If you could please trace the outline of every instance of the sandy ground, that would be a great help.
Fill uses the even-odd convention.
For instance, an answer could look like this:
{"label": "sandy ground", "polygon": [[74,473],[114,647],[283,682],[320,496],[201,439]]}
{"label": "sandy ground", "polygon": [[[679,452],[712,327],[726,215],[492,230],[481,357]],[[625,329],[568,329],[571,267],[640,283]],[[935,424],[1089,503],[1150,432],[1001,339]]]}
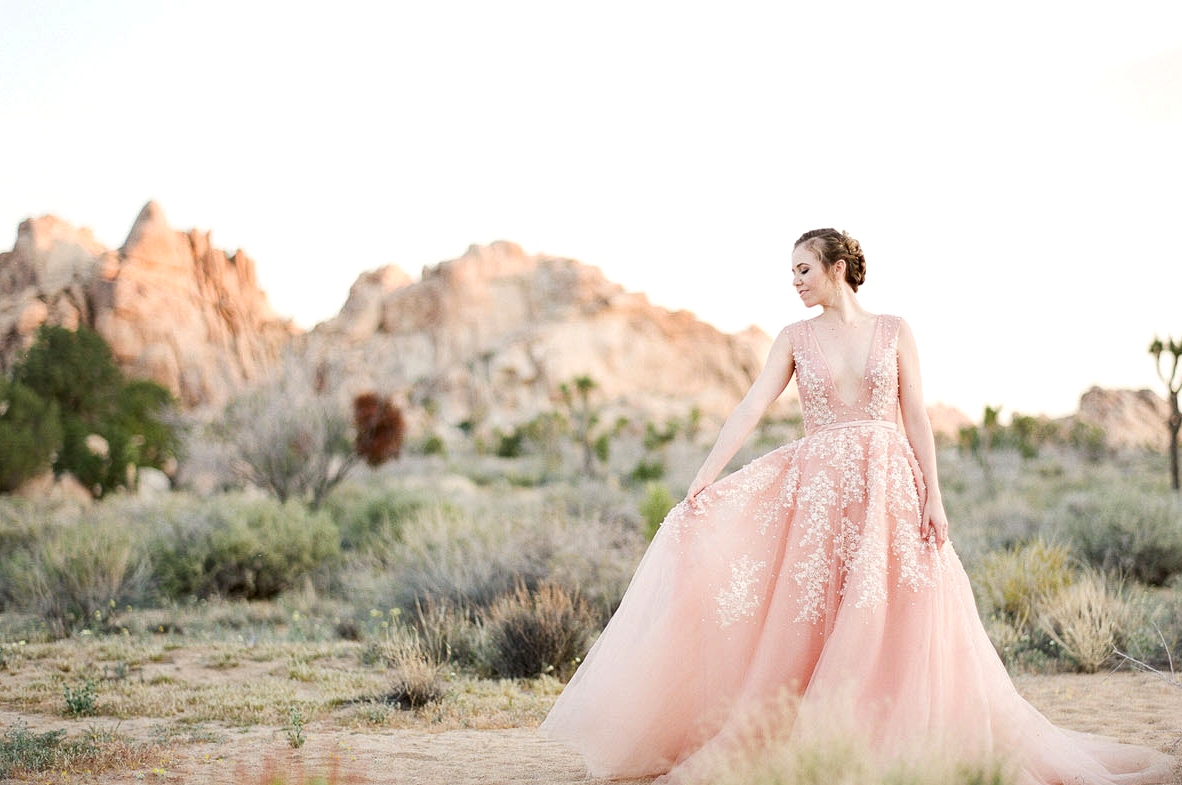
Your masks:
{"label": "sandy ground", "polygon": [[[271,785],[277,772],[288,785],[335,770],[336,782],[431,785],[562,785],[569,783],[604,785],[610,781],[588,778],[576,754],[539,736],[534,728],[429,732],[413,730],[353,731],[313,724],[307,727],[307,743],[300,750],[292,750],[281,728],[220,729],[218,743],[177,744],[163,751],[160,762],[148,769],[99,775],[41,776],[37,782],[111,783],[117,785],[147,782],[221,783]],[[1101,733],[1121,740],[1152,746],[1176,755],[1182,752],[1182,686],[1145,673],[1119,672],[1091,675],[1019,676],[1014,680],[1020,692],[1056,723],[1075,729]],[[0,727],[21,719],[36,731],[65,726],[77,733],[77,726],[59,718],[0,711]],[[146,738],[153,721],[147,719],[118,722],[119,734]],[[1182,783],[1182,770],[1174,780]],[[636,785],[649,780],[631,780]]]}

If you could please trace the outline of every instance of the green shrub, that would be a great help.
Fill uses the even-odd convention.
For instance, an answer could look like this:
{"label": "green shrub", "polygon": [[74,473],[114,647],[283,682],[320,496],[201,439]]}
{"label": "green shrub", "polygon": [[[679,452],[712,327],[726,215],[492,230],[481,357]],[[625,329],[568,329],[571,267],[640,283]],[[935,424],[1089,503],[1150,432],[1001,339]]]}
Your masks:
{"label": "green shrub", "polygon": [[1015,412],[1011,418],[1011,424],[1006,431],[1005,443],[1014,447],[1024,459],[1031,459],[1037,456],[1041,448],[1059,438],[1059,426],[1053,421],[1044,416],[1040,417],[1019,414]]}
{"label": "green shrub", "polygon": [[58,757],[60,748],[65,736],[65,730],[54,730],[39,734],[29,731],[23,720],[18,719],[5,732],[0,742],[0,779],[6,779],[22,772],[37,772],[52,768]]}
{"label": "green shrub", "polygon": [[1124,493],[1110,489],[1097,489],[1074,494],[1066,499],[1052,514],[1052,522],[1081,560],[1103,570],[1116,572],[1150,585],[1163,585],[1174,575],[1182,574],[1182,501],[1167,492],[1154,493],[1138,490]]}
{"label": "green shrub", "polygon": [[51,526],[52,513],[43,506],[32,501],[0,496],[0,611],[15,607],[21,595],[17,588],[20,574],[27,570],[29,553],[39,539],[45,536],[47,528]]}
{"label": "green shrub", "polygon": [[643,445],[646,450],[651,451],[661,449],[674,441],[678,434],[680,424],[675,420],[669,420],[661,428],[651,421],[645,423],[643,439]]}
{"label": "green shrub", "polygon": [[54,456],[61,446],[63,437],[59,408],[56,402],[43,399],[25,385],[7,380],[0,374],[0,492],[9,492],[16,489],[25,481],[46,471],[51,467]]}
{"label": "green shrub", "polygon": [[386,489],[372,490],[364,486],[344,485],[326,499],[323,509],[335,521],[340,532],[341,546],[344,551],[368,551],[378,545],[401,541],[404,523],[427,506],[428,502],[424,497],[418,494]]}
{"label": "green shrub", "polygon": [[89,677],[84,679],[82,684],[75,688],[65,686],[63,692],[65,707],[65,715],[75,718],[93,716],[97,714],[97,695],[95,681]]}
{"label": "green shrub", "polygon": [[495,451],[496,457],[507,458],[514,458],[522,456],[525,437],[524,431],[515,429],[508,433],[497,433],[497,445]]}
{"label": "green shrub", "polygon": [[1070,553],[1065,547],[1049,544],[1042,540],[1035,540],[1011,549],[989,553],[971,570],[977,600],[983,617],[999,615],[1019,630],[1028,630],[1037,620],[1038,604],[1056,594],[1073,581],[1073,574],[1070,565]]}
{"label": "green shrub", "polygon": [[376,538],[366,558],[374,560],[389,589],[372,604],[413,612],[417,604],[435,601],[449,602],[461,607],[484,608],[519,581],[536,586],[549,572],[548,561],[555,547],[553,536],[507,510],[492,511],[477,515],[446,505],[433,505],[412,515],[397,534],[388,534],[386,541]]}
{"label": "green shrub", "polygon": [[[614,506],[587,508],[589,491],[583,490],[578,504],[554,499],[546,501],[521,501],[518,494],[491,500],[485,508],[467,509],[452,503],[431,505],[405,519],[397,540],[383,543],[377,539],[365,553],[350,552],[348,568],[341,571],[345,591],[363,605],[373,608],[397,608],[413,617],[417,604],[448,603],[473,614],[489,606],[520,583],[533,588],[549,578],[579,589],[598,614],[606,618],[618,602],[643,551],[644,541],[634,512],[625,514]],[[627,500],[621,493],[619,503],[623,510]],[[551,489],[557,496],[568,489]]]}
{"label": "green shrub", "polygon": [[336,526],[324,511],[312,512],[298,502],[280,503],[272,499],[229,495],[174,507],[168,521],[163,521],[151,545],[152,563],[157,585],[164,597],[171,599],[216,596],[253,600],[272,598],[318,570],[333,566],[340,554],[340,535]]}
{"label": "green shrub", "polygon": [[662,483],[651,482],[646,485],[645,495],[640,505],[640,513],[645,525],[645,534],[646,540],[651,541],[665,518],[675,505],[676,501],[668,490]]}
{"label": "green shrub", "polygon": [[302,710],[296,705],[292,705],[289,710],[288,723],[284,730],[288,740],[289,746],[295,749],[302,747],[306,741],[304,733],[304,729],[306,722],[306,718]]}
{"label": "green shrub", "polygon": [[436,455],[443,456],[447,454],[446,444],[442,438],[436,434],[429,434],[422,442],[420,448],[420,453],[425,456]]}
{"label": "green shrub", "polygon": [[1090,462],[1098,462],[1110,452],[1107,442],[1107,436],[1103,428],[1096,425],[1077,420],[1072,425],[1067,435],[1067,442],[1078,451]]}
{"label": "green shrub", "polygon": [[606,465],[610,459],[612,434],[604,433],[596,437],[592,445],[594,454],[600,463]]}
{"label": "green shrub", "polygon": [[1125,645],[1127,655],[1148,666],[1172,672],[1182,666],[1182,581],[1175,579],[1171,588],[1146,590],[1129,603],[1133,619]]}
{"label": "green shrub", "polygon": [[82,325],[75,332],[64,327],[47,325],[39,328],[34,343],[15,367],[13,377],[46,399],[58,401],[64,413],[71,412],[85,419],[113,411],[123,384],[123,378],[110,348],[98,333]]}
{"label": "green shrub", "polygon": [[115,615],[128,605],[140,602],[143,598],[149,573],[138,525],[129,524],[119,508],[97,507],[75,518],[51,524],[24,549],[8,556],[6,570],[12,606],[36,614],[45,621],[53,634],[66,635],[83,628],[105,629],[113,625]]}
{"label": "green shrub", "polygon": [[638,484],[662,479],[665,475],[666,467],[664,461],[658,458],[651,460],[642,458],[631,471],[628,476],[629,481]]}
{"label": "green shrub", "polygon": [[[63,730],[54,730],[43,733],[30,732],[24,721],[17,719],[0,738],[0,781],[32,781],[31,775],[46,772],[60,773],[60,781],[71,781],[74,774],[85,773],[86,780],[111,770],[122,773],[146,766],[159,759],[159,751],[152,744],[131,742],[111,732],[92,726],[83,734],[68,740]],[[37,781],[48,781],[52,777],[38,776]]]}
{"label": "green shrub", "polygon": [[125,381],[109,347],[98,333],[82,325],[75,332],[58,326],[42,326],[29,352],[14,366],[13,378],[47,404],[41,427],[48,434],[54,433],[51,405],[55,406],[61,425],[60,445],[55,448],[54,472],[70,472],[98,497],[135,481],[128,467],[143,466],[162,468],[177,452],[178,438],[162,414],[173,404],[172,394],[151,380]]}
{"label": "green shrub", "polygon": [[593,633],[598,629],[596,619],[580,596],[557,584],[547,583],[532,591],[520,583],[513,592],[502,597],[487,612],[485,623],[486,635],[485,659],[489,672],[495,676],[513,678],[529,678],[545,673],[552,673],[561,678],[569,676],[577,666]]}
{"label": "green shrub", "polygon": [[144,380],[130,380],[125,383],[119,392],[119,404],[107,433],[117,434],[127,463],[161,469],[175,457],[179,448],[180,438],[173,424],[161,415],[173,406],[174,400],[170,392],[155,382]]}

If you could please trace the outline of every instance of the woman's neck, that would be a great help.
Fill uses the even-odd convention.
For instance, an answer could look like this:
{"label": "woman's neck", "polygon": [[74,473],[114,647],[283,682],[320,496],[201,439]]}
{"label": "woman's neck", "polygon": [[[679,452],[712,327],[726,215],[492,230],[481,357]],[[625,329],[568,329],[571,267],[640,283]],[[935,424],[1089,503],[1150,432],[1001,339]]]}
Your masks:
{"label": "woman's neck", "polygon": [[823,312],[817,320],[834,324],[847,325],[858,324],[866,319],[871,315],[858,302],[855,294],[849,287],[843,286],[831,302],[820,302]]}

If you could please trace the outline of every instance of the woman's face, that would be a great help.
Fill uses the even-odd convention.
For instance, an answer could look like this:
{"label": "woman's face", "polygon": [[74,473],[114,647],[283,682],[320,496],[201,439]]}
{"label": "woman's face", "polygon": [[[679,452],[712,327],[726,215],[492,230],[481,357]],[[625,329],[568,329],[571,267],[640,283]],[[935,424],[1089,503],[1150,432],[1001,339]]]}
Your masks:
{"label": "woman's face", "polygon": [[808,248],[802,245],[794,250],[792,256],[793,284],[806,307],[810,307],[827,302],[831,299],[837,288],[836,281],[825,271],[824,266]]}

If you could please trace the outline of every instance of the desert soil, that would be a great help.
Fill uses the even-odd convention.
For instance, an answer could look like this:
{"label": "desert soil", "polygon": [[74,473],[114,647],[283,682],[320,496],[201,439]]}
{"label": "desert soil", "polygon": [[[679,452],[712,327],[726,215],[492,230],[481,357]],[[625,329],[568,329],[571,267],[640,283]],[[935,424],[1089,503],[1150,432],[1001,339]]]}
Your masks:
{"label": "desert soil", "polygon": [[[37,782],[109,783],[119,785],[145,782],[254,783],[270,785],[276,772],[290,785],[336,770],[335,782],[398,785],[566,785],[606,785],[610,781],[587,777],[576,753],[541,737],[533,726],[496,730],[373,730],[357,731],[315,723],[308,725],[306,746],[294,751],[281,728],[218,729],[216,742],[176,744],[163,749],[158,765],[136,771],[41,776]],[[1152,674],[1126,671],[1088,675],[1019,676],[1014,679],[1019,691],[1050,719],[1060,725],[1154,747],[1175,754],[1182,752],[1182,682],[1171,682]],[[0,711],[0,728],[20,719],[37,731],[61,727],[77,733],[78,723],[55,717]],[[149,740],[153,720],[108,721],[121,735]],[[1182,784],[1182,770],[1178,771],[1174,781]],[[108,723],[101,718],[95,724],[104,728]],[[632,785],[650,782],[633,779]]]}

